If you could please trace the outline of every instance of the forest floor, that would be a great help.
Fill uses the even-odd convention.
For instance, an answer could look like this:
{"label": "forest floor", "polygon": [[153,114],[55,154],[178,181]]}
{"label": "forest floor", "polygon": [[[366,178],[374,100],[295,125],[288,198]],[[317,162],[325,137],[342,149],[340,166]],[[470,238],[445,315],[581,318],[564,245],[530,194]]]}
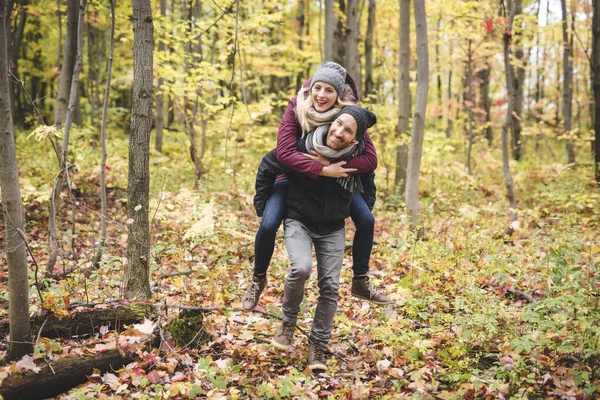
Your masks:
{"label": "forest floor", "polygon": [[[33,359],[50,363],[69,354],[95,354],[120,346],[134,353],[136,361],[119,370],[91,376],[89,382],[57,397],[63,399],[110,398],[353,398],[421,398],[425,399],[528,398],[581,399],[600,395],[600,192],[591,178],[591,165],[568,166],[542,157],[512,165],[519,204],[519,222],[511,239],[502,236],[508,217],[500,158],[487,152],[477,153],[474,177],[466,174],[464,164],[430,151],[423,172],[421,186],[424,240],[417,240],[409,230],[400,197],[383,190],[374,210],[376,229],[370,276],[376,285],[393,298],[394,304],[381,307],[350,297],[352,222],[347,221],[347,250],[341,279],[339,308],[331,341],[328,373],[312,374],[307,368],[308,337],[318,292],[314,274],[308,282],[292,350],[281,353],[269,344],[280,323],[283,284],[289,263],[280,231],[269,275],[268,285],[255,312],[241,311],[241,298],[252,274],[254,237],[259,221],[252,210],[251,169],[236,172],[247,177],[232,190],[214,190],[220,175],[209,177],[198,193],[183,187],[176,191],[160,190],[151,200],[152,254],[151,275],[153,304],[169,306],[148,316],[150,322],[132,327],[125,335],[106,329],[82,338],[60,339],[39,338]],[[117,188],[110,192],[109,242],[100,270],[88,270],[97,236],[99,200],[95,197],[97,177],[83,172],[74,179],[76,202],[65,196],[62,208],[63,257],[56,270],[77,265],[81,268],[59,280],[49,280],[40,304],[31,267],[31,312],[40,314],[43,308],[67,317],[76,302],[98,303],[97,309],[121,295],[126,249],[126,192]],[[161,347],[151,345],[169,319],[177,315],[178,306],[207,307],[204,321],[212,339],[201,348],[177,347],[167,339]],[[27,232],[35,259],[42,267],[46,260],[47,201],[36,190],[25,187]],[[5,254],[0,255],[0,298],[7,300]],[[33,366],[28,362],[0,367],[0,379]],[[377,180],[380,187],[385,187],[385,165]],[[72,235],[72,210],[76,216],[76,234]],[[8,302],[1,301],[3,315]],[[174,271],[187,274],[169,277]]]}

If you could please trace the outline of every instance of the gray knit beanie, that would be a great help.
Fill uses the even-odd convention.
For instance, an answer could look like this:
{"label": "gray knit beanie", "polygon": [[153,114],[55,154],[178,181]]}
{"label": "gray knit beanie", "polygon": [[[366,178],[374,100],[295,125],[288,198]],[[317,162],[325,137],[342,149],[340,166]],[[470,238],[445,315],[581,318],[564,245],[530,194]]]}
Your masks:
{"label": "gray knit beanie", "polygon": [[344,106],[335,117],[336,118],[343,114],[348,114],[352,116],[355,120],[357,124],[357,130],[356,135],[357,139],[362,138],[366,130],[370,128],[377,123],[377,119],[376,115],[372,112],[368,110],[361,107],[352,105],[353,106]]}
{"label": "gray knit beanie", "polygon": [[344,87],[347,73],[345,69],[340,65],[334,62],[324,62],[315,73],[312,78],[311,85],[311,89],[314,84],[319,81],[328,83],[334,87],[338,93],[339,96],[342,96],[344,92]]}

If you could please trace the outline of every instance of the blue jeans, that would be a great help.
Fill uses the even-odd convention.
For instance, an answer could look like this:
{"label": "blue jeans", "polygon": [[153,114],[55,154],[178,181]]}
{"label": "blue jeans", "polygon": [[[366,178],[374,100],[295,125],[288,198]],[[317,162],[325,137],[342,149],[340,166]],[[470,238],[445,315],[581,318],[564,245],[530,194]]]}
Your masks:
{"label": "blue jeans", "polygon": [[[266,203],[262,219],[255,240],[255,259],[254,274],[261,275],[266,273],[271,260],[275,244],[276,233],[285,216],[287,191],[289,184],[287,178],[276,182]],[[353,271],[355,277],[369,273],[369,261],[373,245],[375,220],[363,197],[358,193],[353,195],[351,204],[350,215],[355,225],[356,230],[353,242]]]}

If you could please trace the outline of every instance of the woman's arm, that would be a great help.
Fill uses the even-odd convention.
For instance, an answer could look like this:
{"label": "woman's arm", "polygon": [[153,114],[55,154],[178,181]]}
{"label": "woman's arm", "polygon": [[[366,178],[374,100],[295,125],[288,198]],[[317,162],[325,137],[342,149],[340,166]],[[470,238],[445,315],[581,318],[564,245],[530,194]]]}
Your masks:
{"label": "woman's arm", "polygon": [[289,101],[286,111],[280,123],[277,140],[277,156],[280,163],[289,168],[307,175],[316,180],[320,175],[323,165],[303,155],[297,148],[297,143],[299,127],[295,116],[296,100],[296,96]]}
{"label": "woman's arm", "polygon": [[355,168],[357,173],[364,173],[374,171],[378,165],[378,161],[376,151],[373,143],[370,137],[366,131],[364,135],[365,144],[365,148],[363,152],[359,155],[351,159],[347,160],[347,163],[343,166],[346,168]]}

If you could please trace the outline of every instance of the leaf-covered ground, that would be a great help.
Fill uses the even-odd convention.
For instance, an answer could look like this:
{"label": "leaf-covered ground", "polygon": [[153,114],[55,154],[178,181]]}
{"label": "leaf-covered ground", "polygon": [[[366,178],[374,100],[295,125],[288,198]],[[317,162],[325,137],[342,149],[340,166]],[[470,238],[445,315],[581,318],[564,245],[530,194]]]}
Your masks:
{"label": "leaf-covered ground", "polygon": [[[395,304],[381,308],[350,297],[352,222],[347,223],[347,248],[327,374],[312,375],[307,369],[308,332],[318,293],[314,276],[308,283],[292,351],[282,353],[268,344],[280,323],[282,292],[288,261],[280,232],[266,290],[255,313],[241,311],[241,297],[248,283],[253,260],[253,240],[259,222],[252,209],[252,178],[258,158],[240,157],[237,170],[224,170],[216,159],[199,192],[189,190],[190,180],[176,190],[155,177],[179,173],[171,170],[178,158],[153,155],[154,187],[152,203],[152,303],[173,306],[149,316],[150,320],[122,334],[105,330],[91,337],[68,340],[40,338],[34,358],[51,360],[70,354],[91,354],[120,346],[135,352],[138,360],[121,370],[90,376],[90,382],[58,397],[64,399],[111,398],[421,398],[425,399],[480,398],[544,398],[567,399],[593,398],[600,394],[600,234],[600,193],[591,179],[591,165],[568,166],[535,153],[519,164],[512,164],[519,205],[519,227],[509,241],[502,237],[508,214],[500,155],[481,146],[476,153],[473,177],[466,174],[459,143],[442,142],[442,135],[428,135],[421,184],[424,239],[418,242],[408,230],[401,197],[390,192],[384,151],[378,172],[379,198],[375,209],[376,241],[369,273],[376,284],[393,298]],[[81,170],[74,176],[76,203],[66,197],[62,207],[63,260],[56,269],[80,268],[59,281],[50,281],[44,295],[44,308],[68,315],[74,302],[102,303],[119,297],[125,265],[126,226],[123,172],[127,164],[119,160],[110,164],[110,239],[100,270],[88,270],[97,236],[97,176],[82,162]],[[177,305],[206,307],[205,324],[213,339],[200,349],[176,348],[168,341],[158,348],[151,346],[151,337],[161,336],[160,328],[178,313]],[[47,203],[42,185],[26,175],[24,192],[27,200],[28,235],[36,261],[43,266],[46,255]],[[29,360],[0,368],[0,379],[33,365]],[[31,312],[42,312],[35,286],[31,288]],[[2,297],[6,299],[6,264],[1,264]],[[77,234],[71,235],[72,209],[76,213]],[[29,170],[44,169],[30,161]],[[172,273],[188,271],[188,275],[167,276]],[[179,175],[188,176],[189,166]]]}

